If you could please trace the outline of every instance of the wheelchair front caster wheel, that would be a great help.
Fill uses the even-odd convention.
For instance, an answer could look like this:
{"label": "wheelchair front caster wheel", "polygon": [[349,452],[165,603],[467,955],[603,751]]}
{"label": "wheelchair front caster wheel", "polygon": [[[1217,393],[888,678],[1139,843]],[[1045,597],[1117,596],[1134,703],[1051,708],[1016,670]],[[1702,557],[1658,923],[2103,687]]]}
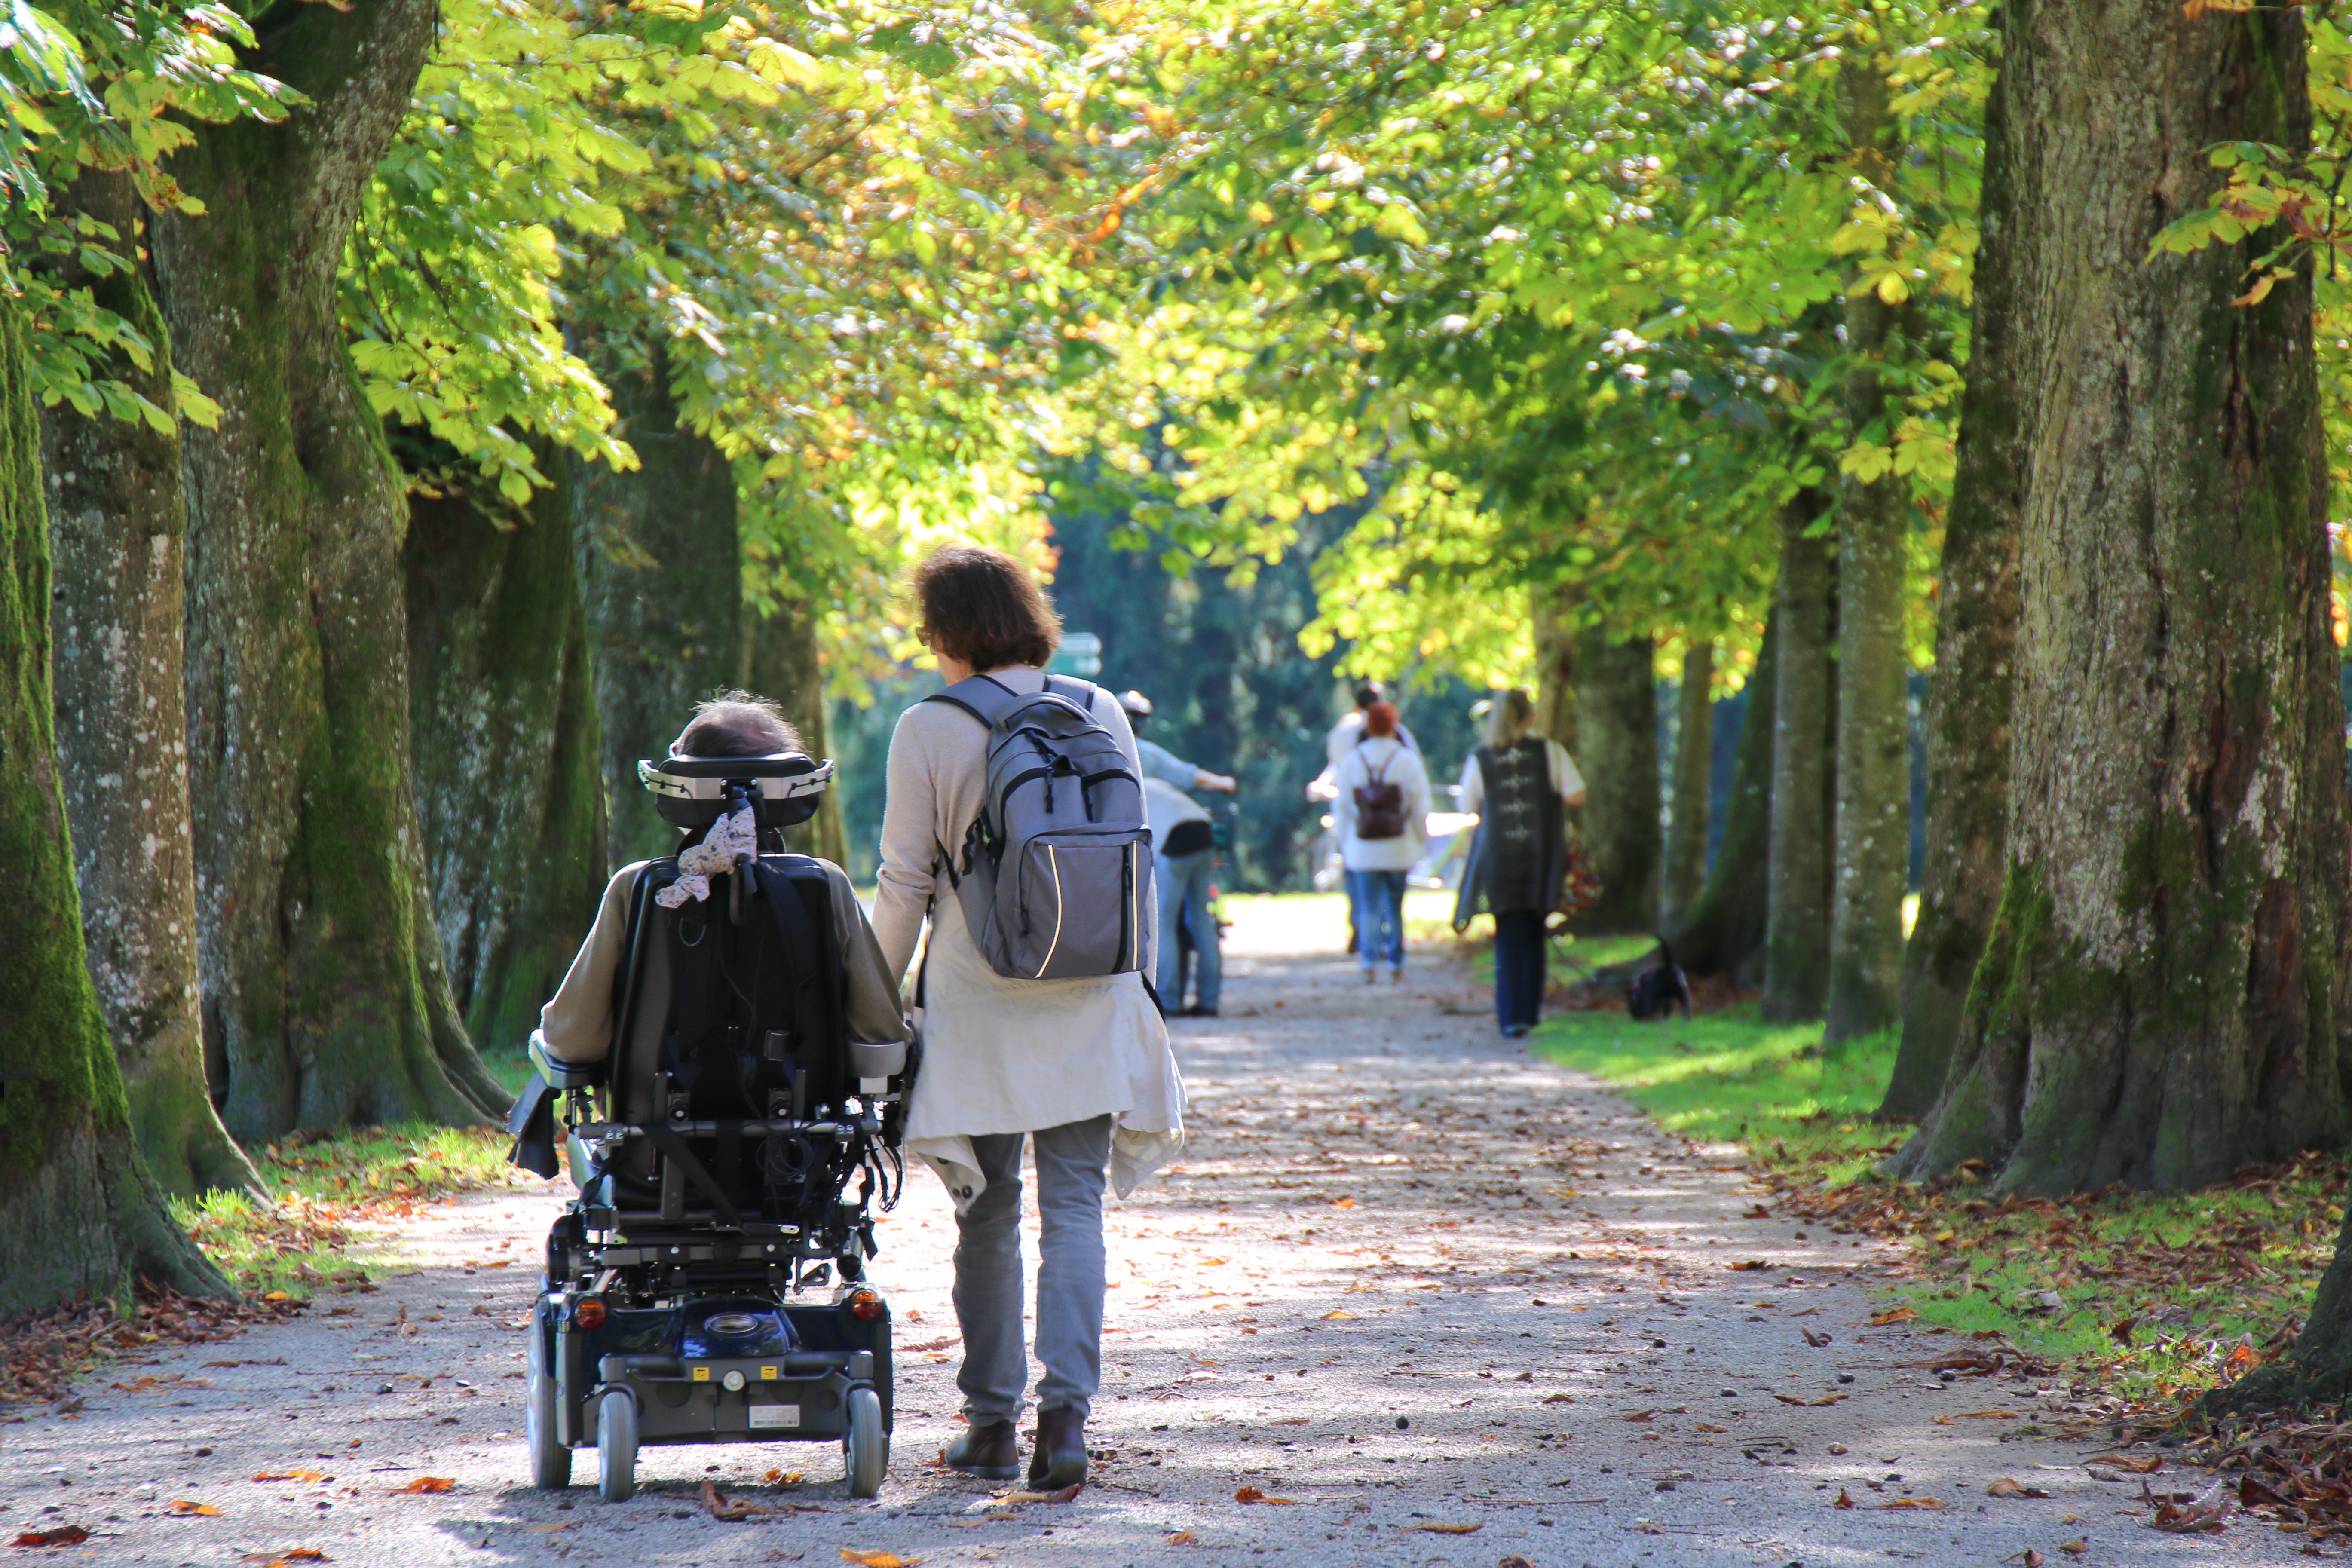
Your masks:
{"label": "wheelchair front caster wheel", "polygon": [[543,1299],[534,1305],[528,1331],[526,1426],[532,1487],[543,1489],[562,1489],[571,1484],[572,1452],[558,1439],[556,1380],[549,1364],[549,1326],[546,1321],[546,1305]]}
{"label": "wheelchair front caster wheel", "polygon": [[848,1393],[845,1408],[846,1428],[842,1438],[848,1491],[852,1497],[873,1498],[879,1493],[888,1465],[888,1438],[877,1394],[871,1388],[856,1388]]}
{"label": "wheelchair front caster wheel", "polygon": [[638,1413],[634,1397],[624,1389],[610,1389],[600,1397],[597,1420],[597,1444],[600,1466],[599,1494],[606,1502],[624,1502],[635,1493],[635,1471],[638,1445]]}

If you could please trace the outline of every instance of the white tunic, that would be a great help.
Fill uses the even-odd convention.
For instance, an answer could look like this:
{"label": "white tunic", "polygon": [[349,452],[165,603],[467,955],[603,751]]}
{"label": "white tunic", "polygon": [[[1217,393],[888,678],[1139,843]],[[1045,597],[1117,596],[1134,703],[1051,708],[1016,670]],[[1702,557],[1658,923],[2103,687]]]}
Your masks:
{"label": "white tunic", "polygon": [[[972,1136],[1030,1131],[1108,1114],[1115,1119],[1109,1175],[1123,1197],[1181,1147],[1183,1092],[1163,1023],[1137,974],[1042,982],[998,975],[979,952],[943,865],[947,850],[960,847],[985,796],[985,731],[968,712],[941,702],[919,702],[900,716],[890,746],[874,925],[889,973],[903,977],[929,916],[919,1029],[924,1054],[908,1113],[908,1145],[938,1171],[961,1209],[983,1187],[969,1142]],[[1110,695],[1097,689],[1091,710],[1135,764],[1135,743],[1125,716]],[[991,674],[1016,692],[1037,691],[1044,679],[1034,668],[1016,667]]]}

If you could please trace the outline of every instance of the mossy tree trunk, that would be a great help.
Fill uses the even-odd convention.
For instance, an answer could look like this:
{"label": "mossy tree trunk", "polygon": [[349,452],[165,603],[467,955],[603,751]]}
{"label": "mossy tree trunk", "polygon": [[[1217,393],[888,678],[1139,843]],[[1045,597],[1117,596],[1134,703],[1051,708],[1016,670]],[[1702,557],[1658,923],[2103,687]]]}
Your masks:
{"label": "mossy tree trunk", "polygon": [[188,713],[205,1028],[227,1063],[224,1121],[247,1142],[298,1128],[415,1120],[478,1123],[508,1103],[469,1044],[450,994],[430,907],[412,784],[404,596],[398,553],[407,515],[403,482],[355,380],[337,310],[336,270],[365,184],[404,112],[436,24],[433,0],[354,0],[351,6],[304,6],[265,29],[254,62],[310,100],[277,126],[250,121],[203,127],[172,168],[206,213],[154,222],[159,292],[177,364],[225,406],[219,429],[183,431],[188,516]]}
{"label": "mossy tree trunk", "polygon": [[1576,639],[1576,759],[1586,785],[1581,839],[1601,883],[1601,900],[1577,922],[1578,930],[1600,932],[1655,931],[1657,924],[1657,889],[1661,853],[1660,791],[1654,642],[1646,634],[1624,639],[1598,626],[1585,628]]}
{"label": "mossy tree trunk", "polygon": [[1995,1166],[1994,1191],[2047,1194],[2123,1183],[2182,1189],[2342,1139],[2346,1120],[2339,1050],[2346,974],[2347,799],[2337,655],[2329,633],[2326,495],[2307,268],[2241,309],[2246,266],[2278,237],[2149,258],[2159,226],[2211,203],[2222,181],[2204,149],[2241,140],[2305,148],[2311,130],[2302,14],[2079,6],[2031,0],[2005,8],[2001,93],[2009,123],[2018,340],[2018,449],[2024,454],[2010,823],[2001,903],[1973,984],[1948,1089],[1903,1162],[1917,1174],[1980,1156]]}
{"label": "mossy tree trunk", "polygon": [[559,482],[537,493],[528,511],[488,517],[463,497],[415,500],[404,553],[418,805],[431,888],[452,988],[470,1037],[487,1048],[520,1049],[591,924],[604,882],[604,793],[593,672],[575,566],[568,465],[551,453],[544,466]]}
{"label": "mossy tree trunk", "polygon": [[49,548],[40,459],[41,429],[28,385],[22,304],[0,297],[0,864],[9,868],[10,896],[0,903],[0,1312],[49,1305],[80,1292],[120,1298],[136,1276],[208,1296],[233,1296],[229,1283],[173,1223],[140,1152],[123,1083],[86,961],[70,831],[60,784],[52,717]]}
{"label": "mossy tree trunk", "polygon": [[[1838,647],[1832,869],[1824,1038],[1826,1050],[1889,1026],[1899,1019],[1904,936],[1901,911],[1909,867],[1909,760],[1904,625],[1907,582],[1908,479],[1892,471],[1873,481],[1844,476],[1838,506]],[[1842,394],[1849,427],[1885,443],[1889,401],[1880,370],[1900,342],[1904,313],[1872,289],[1845,298],[1846,348],[1852,361]],[[1850,59],[1841,84],[1841,114],[1859,176],[1885,188],[1899,152],[1884,68],[1862,55]]]}
{"label": "mossy tree trunk", "polygon": [[740,665],[741,563],[736,483],[731,464],[711,441],[681,426],[658,353],[649,368],[610,374],[621,436],[632,445],[643,466],[631,473],[575,464],[574,476],[584,602],[593,653],[606,801],[606,858],[612,867],[674,849],[678,835],[657,816],[635,773],[638,760],[662,758],[698,700],[733,685]]}
{"label": "mossy tree trunk", "polygon": [[1733,786],[1726,804],[1724,830],[1713,868],[1684,920],[1670,926],[1666,936],[1676,962],[1692,976],[1728,974],[1744,984],[1758,981],[1768,923],[1770,807],[1779,643],[1777,621],[1769,625],[1746,686],[1748,702],[1734,764]]}
{"label": "mossy tree trunk", "polygon": [[2019,607],[2017,533],[2024,458],[2012,388],[2027,346],[2017,332],[2006,113],[2000,94],[1989,102],[1969,363],[1962,397],[1957,477],[1947,515],[1941,563],[1936,657],[1925,703],[1927,837],[1919,909],[1905,953],[1902,1040],[1880,1115],[1916,1120],[1930,1110],[1945,1081],[1972,977],[1993,919],[2002,879],[2010,762],[2011,668]]}
{"label": "mossy tree trunk", "polygon": [[[178,435],[105,416],[87,417],[62,404],[43,413],[43,463],[53,557],[54,697],[63,793],[72,834],[88,962],[148,1168],[165,1191],[194,1198],[209,1189],[260,1188],[259,1175],[222,1124],[212,1100],[199,1010],[197,921],[183,678],[185,523]],[[167,337],[143,266],[98,278],[75,266],[58,279],[131,321],[157,350],[149,372],[122,358],[110,368],[161,408],[173,406]],[[61,195],[61,207],[113,226],[125,247],[143,244],[143,213],[128,174],[87,172]]]}
{"label": "mossy tree trunk", "polygon": [[[809,755],[821,759],[829,754],[826,731],[827,706],[818,623],[809,605],[799,601],[780,599],[765,612],[747,604],[742,610],[742,687],[778,703],[797,728]],[[795,848],[845,865],[845,846],[838,793],[845,784],[838,777],[810,822],[787,834]]]}
{"label": "mossy tree trunk", "polygon": [[1681,669],[1672,792],[1672,810],[1664,850],[1660,885],[1660,921],[1669,929],[1682,922],[1697,898],[1705,881],[1712,792],[1714,646],[1711,640],[1695,640],[1685,654]]}
{"label": "mossy tree trunk", "polygon": [[1763,1017],[1778,1022],[1822,1017],[1829,979],[1829,904],[1835,733],[1832,617],[1835,590],[1829,540],[1809,533],[1827,498],[1806,490],[1785,504],[1774,616],[1780,640],[1774,703],[1765,987],[1760,1005]]}

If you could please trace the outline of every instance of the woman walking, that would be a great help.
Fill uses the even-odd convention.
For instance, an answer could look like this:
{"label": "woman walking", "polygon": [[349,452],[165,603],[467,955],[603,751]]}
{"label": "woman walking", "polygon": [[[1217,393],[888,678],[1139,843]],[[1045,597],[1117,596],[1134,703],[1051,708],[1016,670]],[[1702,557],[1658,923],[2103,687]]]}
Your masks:
{"label": "woman walking", "polygon": [[1335,817],[1358,934],[1357,953],[1365,982],[1370,983],[1383,964],[1392,980],[1401,980],[1404,958],[1402,912],[1408,871],[1426,849],[1430,789],[1421,755],[1400,736],[1396,709],[1385,701],[1374,701],[1364,710],[1363,734],[1338,767]]}
{"label": "woman walking", "polygon": [[[946,1454],[950,1468],[987,1479],[1013,1479],[1028,1362],[1023,1342],[1024,1277],[1019,1232],[1023,1139],[1034,1144],[1042,1241],[1036,1300],[1037,1423],[1029,1481],[1050,1489],[1083,1481],[1087,1468],[1084,1426],[1098,1386],[1106,1279],[1101,1204],[1106,1175],[1123,1197],[1181,1144],[1182,1092],[1164,1027],[1139,973],[1047,981],[999,975],[976,944],[950,878],[950,847],[962,847],[984,804],[988,730],[956,705],[925,700],[901,715],[891,742],[874,924],[891,975],[903,977],[929,917],[929,931],[913,995],[923,1055],[908,1115],[907,1143],[943,1178],[958,1210],[953,1299],[966,1353],[959,1376],[968,1431]],[[1025,568],[995,549],[950,545],[919,564],[910,581],[923,637],[950,685],[978,674],[1017,694],[1039,692],[1061,627]],[[1099,689],[1055,677],[1054,689],[1084,704],[1140,775],[1133,736],[1116,700]],[[1148,968],[1154,947],[1147,929],[1138,954]]]}
{"label": "woman walking", "polygon": [[1495,997],[1498,1025],[1506,1037],[1524,1037],[1538,1020],[1547,976],[1546,918],[1559,901],[1568,868],[1565,808],[1582,805],[1585,785],[1572,761],[1558,742],[1528,734],[1534,708],[1528,691],[1514,688],[1493,700],[1486,742],[1466,760],[1460,780],[1459,810],[1479,816],[1478,827],[1460,890],[1454,924],[1459,931],[1481,908],[1493,912],[1496,932]]}

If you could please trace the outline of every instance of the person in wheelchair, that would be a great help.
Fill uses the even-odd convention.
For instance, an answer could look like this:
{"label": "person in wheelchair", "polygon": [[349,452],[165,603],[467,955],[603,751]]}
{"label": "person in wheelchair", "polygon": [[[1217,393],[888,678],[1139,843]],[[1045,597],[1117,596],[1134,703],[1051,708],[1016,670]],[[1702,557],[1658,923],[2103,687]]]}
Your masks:
{"label": "person in wheelchair", "polygon": [[632,1495],[638,1445],[839,1439],[852,1495],[875,1496],[886,1473],[892,1412],[889,1310],[863,1268],[875,1252],[874,1208],[888,1209],[903,1184],[902,1111],[913,1068],[894,978],[844,872],[830,863],[785,852],[781,829],[806,820],[832,776],[771,703],[733,691],[700,704],[665,759],[638,765],[663,818],[684,830],[677,854],[624,866],[610,880],[593,925],[530,1041],[537,1078],[515,1110],[516,1162],[551,1176],[560,1139],[580,1192],[552,1227],[526,1357],[532,1480],[548,1489],[569,1483],[572,1448],[594,1445],[607,1500]]}

